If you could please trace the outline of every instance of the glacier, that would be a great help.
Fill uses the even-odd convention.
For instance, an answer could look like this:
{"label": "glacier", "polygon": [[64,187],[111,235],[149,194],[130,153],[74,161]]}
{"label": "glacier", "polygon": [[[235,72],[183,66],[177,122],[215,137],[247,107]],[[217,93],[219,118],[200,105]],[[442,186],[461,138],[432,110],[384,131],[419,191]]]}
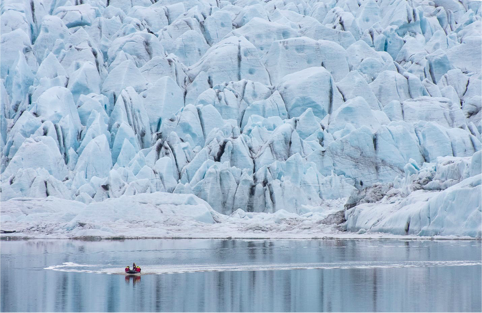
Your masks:
{"label": "glacier", "polygon": [[482,95],[482,2],[473,0],[264,0],[4,0],[1,5],[0,78],[0,162],[1,232],[27,235],[124,237],[161,236],[195,236],[193,228],[205,233],[230,236],[230,229],[237,229],[237,236],[317,236],[350,232],[361,236],[382,233],[405,236],[482,237],[481,171]]}

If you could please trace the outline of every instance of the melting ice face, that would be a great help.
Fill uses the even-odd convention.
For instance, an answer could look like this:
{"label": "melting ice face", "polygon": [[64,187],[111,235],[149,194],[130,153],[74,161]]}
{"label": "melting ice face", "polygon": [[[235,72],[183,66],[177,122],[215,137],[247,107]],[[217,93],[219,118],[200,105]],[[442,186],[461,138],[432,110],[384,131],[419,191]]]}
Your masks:
{"label": "melting ice face", "polygon": [[[481,114],[481,5],[479,1],[444,1],[436,4],[421,0],[310,2],[254,1],[168,1],[109,1],[85,0],[79,5],[71,1],[13,1],[4,1],[2,12],[0,108],[1,189],[3,201],[18,197],[44,198],[50,196],[87,203],[157,191],[193,194],[205,200],[218,212],[231,213],[240,208],[246,211],[271,212],[282,210],[297,212],[323,205],[326,200],[346,198],[356,190],[380,184],[395,183],[393,194],[410,194],[413,190],[441,191],[480,173],[482,119]],[[456,223],[470,230],[465,233],[456,231],[456,226],[437,224],[433,233],[476,235],[480,218],[480,198],[458,195],[464,206],[475,210],[458,214],[453,206],[443,212],[454,212]],[[459,165],[438,176],[434,173],[448,164],[442,156]],[[406,231],[420,233],[427,223],[420,220]],[[387,222],[380,229],[399,231],[400,225]],[[403,226],[408,219],[397,216]],[[366,200],[379,201],[378,196]]]}

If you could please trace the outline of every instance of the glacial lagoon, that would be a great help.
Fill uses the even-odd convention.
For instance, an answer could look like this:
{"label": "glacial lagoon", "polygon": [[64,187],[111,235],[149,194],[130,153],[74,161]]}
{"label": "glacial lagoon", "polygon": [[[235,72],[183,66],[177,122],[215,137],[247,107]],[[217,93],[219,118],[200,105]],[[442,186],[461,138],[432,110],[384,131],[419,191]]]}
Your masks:
{"label": "glacial lagoon", "polygon": [[[39,240],[1,241],[1,311],[476,311],[481,312],[481,242],[468,240],[290,240],[184,240],[145,239],[117,241]],[[126,277],[123,273],[124,267],[135,262],[141,266],[143,275],[139,277]]]}

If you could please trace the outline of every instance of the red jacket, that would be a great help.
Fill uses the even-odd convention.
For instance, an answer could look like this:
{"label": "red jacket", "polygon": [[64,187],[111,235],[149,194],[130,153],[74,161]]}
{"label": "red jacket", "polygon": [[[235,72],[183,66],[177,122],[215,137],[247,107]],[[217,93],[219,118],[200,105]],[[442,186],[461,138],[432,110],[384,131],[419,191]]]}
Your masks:
{"label": "red jacket", "polygon": [[136,272],[140,272],[139,273],[141,272],[141,268],[140,267],[136,267]]}

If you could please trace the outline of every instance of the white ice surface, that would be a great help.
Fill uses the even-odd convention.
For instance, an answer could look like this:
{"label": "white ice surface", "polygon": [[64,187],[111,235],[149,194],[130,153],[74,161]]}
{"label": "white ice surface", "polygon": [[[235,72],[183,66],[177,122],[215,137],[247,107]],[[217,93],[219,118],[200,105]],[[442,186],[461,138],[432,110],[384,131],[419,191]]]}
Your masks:
{"label": "white ice surface", "polygon": [[[91,237],[116,239],[121,238],[252,238],[307,239],[338,238],[357,238],[361,239],[386,238],[394,238],[417,239],[417,234],[403,235],[372,231],[355,233],[343,231],[343,227],[335,224],[336,219],[343,215],[343,205],[346,199],[328,200],[323,208],[305,206],[302,215],[281,210],[271,213],[252,213],[239,210],[228,216],[216,212],[204,201],[192,195],[174,195],[160,192],[133,196],[124,196],[86,205],[79,202],[51,197],[44,199],[23,198],[10,200],[2,204],[1,215],[2,237],[39,238],[82,238]],[[472,234],[456,234],[455,238],[451,233],[425,234],[438,239],[471,238]]]}

